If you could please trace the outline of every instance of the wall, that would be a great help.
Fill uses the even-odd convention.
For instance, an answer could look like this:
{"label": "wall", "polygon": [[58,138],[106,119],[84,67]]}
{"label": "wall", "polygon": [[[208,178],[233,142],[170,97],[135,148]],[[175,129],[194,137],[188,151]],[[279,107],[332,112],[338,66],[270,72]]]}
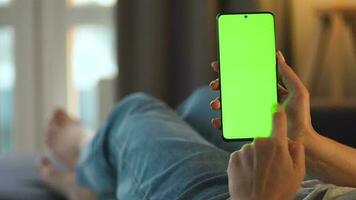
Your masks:
{"label": "wall", "polygon": [[[316,42],[318,41],[317,34],[320,29],[320,21],[317,12],[318,8],[325,7],[332,5],[336,2],[345,2],[351,5],[356,5],[356,1],[352,0],[337,1],[333,0],[294,0],[288,1],[278,0],[266,1],[260,0],[259,4],[262,9],[274,11],[276,13],[277,35],[277,46],[280,50],[283,45],[288,52],[287,60],[292,66],[311,91],[311,95],[314,106],[329,106],[352,105],[354,104],[352,99],[345,99],[345,95],[348,98],[356,97],[356,90],[352,89],[356,87],[355,76],[356,78],[356,66],[355,51],[351,47],[350,33],[341,25],[333,32],[328,44],[324,41],[326,52],[326,59],[320,64],[316,73],[316,77],[310,79],[309,73],[315,67],[311,61],[317,54],[325,48],[318,48]],[[309,79],[316,82],[315,86],[309,84]],[[290,45],[280,44],[286,41],[290,41]],[[344,67],[346,69],[344,73],[339,69]],[[343,89],[337,89],[337,85]],[[280,39],[285,37],[289,37],[286,39]],[[332,93],[336,94],[331,97]],[[291,30],[286,32],[283,30]]]}
{"label": "wall", "polygon": [[[311,96],[315,106],[339,106],[349,104],[354,104],[349,99],[345,99],[345,97],[350,98],[356,97],[355,90],[351,88],[356,87],[356,82],[354,77],[356,77],[356,68],[355,55],[352,51],[351,46],[350,33],[345,29],[343,25],[338,24],[336,29],[332,32],[328,43],[325,44],[326,54],[326,58],[320,66],[313,66],[310,62],[310,58],[312,58],[319,52],[324,50],[316,47],[318,29],[320,28],[320,19],[317,13],[317,9],[324,7],[333,5],[336,1],[330,0],[293,0],[293,19],[292,23],[293,29],[293,42],[294,44],[293,49],[295,61],[294,63],[298,73],[308,86],[311,91]],[[310,80],[317,85],[308,84],[308,75],[312,67],[318,67],[317,76]],[[356,5],[356,1],[344,1],[352,5]],[[337,89],[339,84],[342,89],[343,90]],[[345,67],[346,71],[342,71],[343,67]]]}

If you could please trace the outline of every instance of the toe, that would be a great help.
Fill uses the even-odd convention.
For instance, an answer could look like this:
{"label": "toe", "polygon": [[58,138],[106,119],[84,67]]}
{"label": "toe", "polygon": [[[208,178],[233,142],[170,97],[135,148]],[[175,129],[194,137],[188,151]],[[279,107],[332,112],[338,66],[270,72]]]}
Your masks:
{"label": "toe", "polygon": [[56,124],[60,126],[64,126],[69,120],[70,122],[70,118],[66,111],[62,108],[59,108],[57,109],[53,112],[52,121]]}
{"label": "toe", "polygon": [[48,157],[46,156],[41,156],[38,161],[38,165],[41,166],[46,166],[50,164],[50,161]]}
{"label": "toe", "polygon": [[48,181],[50,173],[50,162],[47,156],[41,156],[38,161],[38,164],[37,162],[40,177],[44,183],[48,183]]}

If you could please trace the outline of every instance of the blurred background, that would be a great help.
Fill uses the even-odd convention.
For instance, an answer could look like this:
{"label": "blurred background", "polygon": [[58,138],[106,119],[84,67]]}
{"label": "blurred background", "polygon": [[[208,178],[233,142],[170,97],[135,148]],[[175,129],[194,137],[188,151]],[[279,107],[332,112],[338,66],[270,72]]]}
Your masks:
{"label": "blurred background", "polygon": [[[286,58],[311,92],[313,122],[318,131],[339,141],[352,146],[356,146],[356,54],[356,0],[162,0],[0,0],[0,154],[3,158],[0,162],[0,173],[12,166],[2,167],[17,155],[26,152],[40,152],[44,149],[43,132],[49,117],[55,108],[62,107],[79,118],[90,129],[96,130],[104,120],[114,103],[126,95],[136,91],[143,91],[162,99],[174,108],[196,88],[207,84],[217,76],[210,70],[210,62],[216,59],[216,35],[215,16],[220,12],[242,12],[271,11],[276,15],[277,47],[284,52]],[[20,159],[22,163],[34,161],[25,156]]]}
{"label": "blurred background", "polygon": [[[356,0],[272,0],[268,1],[258,0],[96,0],[0,0],[0,154],[8,154],[14,152],[39,152],[44,146],[42,137],[44,128],[51,113],[56,107],[62,107],[80,118],[87,127],[94,130],[98,128],[115,102],[133,91],[144,91],[162,99],[174,108],[198,86],[207,85],[215,76],[210,69],[210,62],[216,59],[216,38],[215,15],[220,12],[272,11],[276,14],[277,47],[285,53],[287,59],[310,90],[314,115],[326,122],[339,119],[343,123],[356,122],[354,112],[356,105]],[[356,132],[352,129],[343,133],[335,134],[338,139],[353,143]],[[324,111],[335,118],[327,118]]]}

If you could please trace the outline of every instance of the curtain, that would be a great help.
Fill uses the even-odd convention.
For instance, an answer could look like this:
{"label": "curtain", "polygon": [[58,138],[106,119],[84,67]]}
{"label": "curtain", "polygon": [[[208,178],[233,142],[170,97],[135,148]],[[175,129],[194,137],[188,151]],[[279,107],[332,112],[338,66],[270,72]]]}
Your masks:
{"label": "curtain", "polygon": [[244,12],[255,11],[259,9],[257,1],[252,0],[119,0],[116,11],[117,25],[118,66],[119,70],[118,84],[117,91],[119,99],[133,92],[140,91],[150,94],[163,100],[171,106],[175,107],[195,89],[200,86],[208,85],[210,81],[216,77],[210,67],[210,62],[217,59],[216,46],[216,33],[215,18],[218,12]]}

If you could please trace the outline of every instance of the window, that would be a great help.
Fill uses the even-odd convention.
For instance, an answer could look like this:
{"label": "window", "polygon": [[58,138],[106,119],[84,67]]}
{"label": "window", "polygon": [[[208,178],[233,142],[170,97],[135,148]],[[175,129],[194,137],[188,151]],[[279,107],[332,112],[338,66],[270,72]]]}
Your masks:
{"label": "window", "polygon": [[113,38],[114,36],[112,28],[102,25],[78,25],[70,30],[67,38],[71,43],[69,51],[70,57],[70,66],[74,85],[74,89],[76,92],[77,110],[82,121],[87,128],[96,129],[99,125],[99,105],[98,101],[99,91],[99,82],[104,79],[114,79],[117,74],[117,70],[113,51],[115,42]]}
{"label": "window", "polygon": [[34,87],[34,83],[38,77],[34,77],[34,71],[33,52],[35,52],[33,48],[33,16],[34,0],[20,1],[22,0],[0,0],[0,154],[9,153],[12,151],[28,151],[32,148],[38,147],[34,140],[39,140],[34,135],[39,132],[35,128],[37,121],[36,119],[38,111],[34,103],[39,89]]}
{"label": "window", "polygon": [[[95,130],[100,126],[102,114],[101,101],[105,101],[105,98],[114,99],[114,93],[112,92],[107,96],[102,96],[101,85],[102,81],[113,81],[117,74],[117,69],[114,50],[115,46],[113,23],[113,15],[111,11],[117,0],[67,0],[66,4],[67,16],[66,35],[67,45],[66,49],[67,53],[67,69],[68,67],[67,77],[69,80],[69,88],[68,101],[70,105],[70,111],[77,114],[86,127]],[[85,16],[99,16],[102,18],[88,18]]]}
{"label": "window", "polygon": [[113,6],[116,2],[116,0],[70,0],[69,3],[70,5],[75,6],[102,6],[109,7]]}
{"label": "window", "polygon": [[[113,22],[114,18],[113,10],[116,0],[54,0],[50,1],[26,0],[0,0],[0,154],[12,151],[23,152],[33,152],[43,149],[43,131],[49,117],[55,108],[62,107],[79,116],[82,121],[88,128],[97,129],[103,118],[103,110],[107,111],[107,107],[103,108],[103,98],[114,98],[113,92],[106,92],[106,95],[102,95],[102,91],[112,91],[104,84],[111,83],[118,74],[115,59],[116,55],[114,51],[115,47]],[[112,107],[108,103],[104,106]]]}
{"label": "window", "polygon": [[0,26],[0,47],[1,51],[0,56],[0,153],[8,152],[11,148],[12,144],[13,114],[13,107],[15,76],[15,68],[13,52],[14,52],[14,31],[12,27],[8,26]]}
{"label": "window", "polygon": [[6,5],[10,4],[10,0],[0,0],[0,6],[8,6]]}

